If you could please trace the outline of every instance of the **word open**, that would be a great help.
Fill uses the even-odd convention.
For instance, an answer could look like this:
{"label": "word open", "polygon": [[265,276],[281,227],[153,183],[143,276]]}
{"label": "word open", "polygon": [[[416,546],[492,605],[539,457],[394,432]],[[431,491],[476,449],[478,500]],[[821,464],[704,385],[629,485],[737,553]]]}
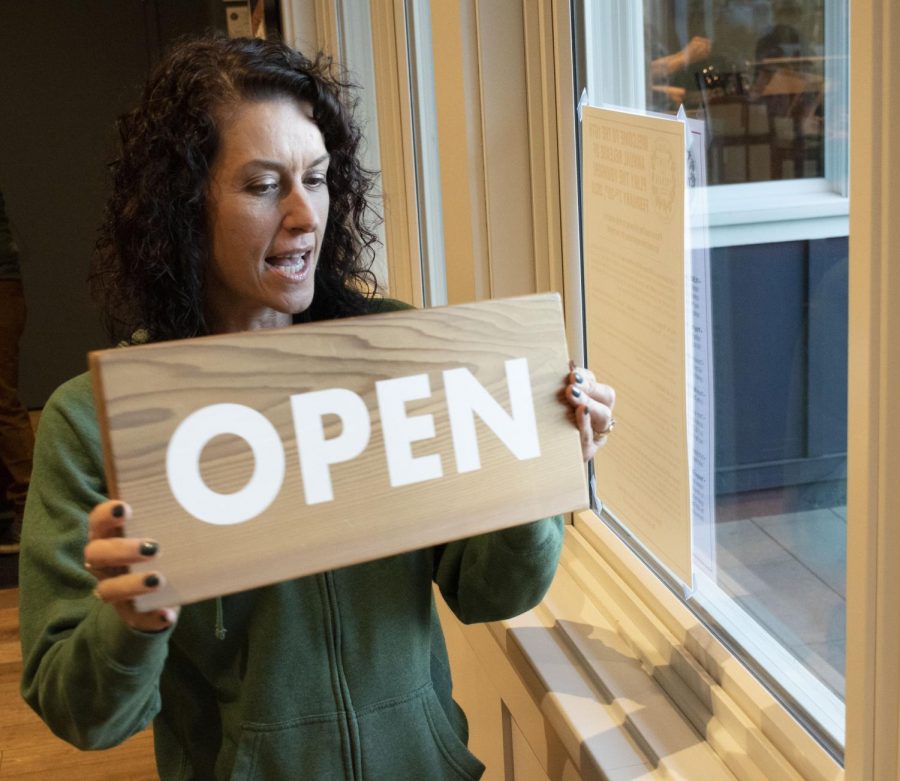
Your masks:
{"label": "word open", "polygon": [[[199,408],[180,423],[170,439],[166,455],[167,478],[174,497],[189,514],[206,523],[221,525],[241,524],[263,513],[279,495],[285,478],[286,459],[283,443],[274,425],[261,412],[242,404],[220,403]],[[510,409],[509,413],[465,367],[442,371],[442,376],[457,474],[482,468],[475,423],[476,414],[519,461],[541,456],[527,358],[517,358],[504,361]],[[348,389],[332,388],[290,395],[290,404],[305,500],[308,506],[334,500],[331,466],[358,458],[370,444],[372,422],[363,397]],[[435,438],[433,414],[408,415],[406,404],[432,396],[428,373],[376,381],[375,389],[390,485],[398,487],[443,477],[444,467],[439,453],[414,456],[412,443]],[[244,487],[230,494],[210,490],[200,472],[200,458],[205,447],[215,437],[228,434],[236,436],[248,443],[254,458],[253,474]],[[326,438],[324,419],[331,414],[341,419],[340,434]]]}

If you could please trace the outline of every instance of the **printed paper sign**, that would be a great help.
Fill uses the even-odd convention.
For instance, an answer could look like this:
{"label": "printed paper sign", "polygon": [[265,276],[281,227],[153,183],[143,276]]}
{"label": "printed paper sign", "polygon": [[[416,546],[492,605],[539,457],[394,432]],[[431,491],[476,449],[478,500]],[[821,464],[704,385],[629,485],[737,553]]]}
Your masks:
{"label": "printed paper sign", "polygon": [[125,533],[160,541],[162,556],[151,566],[165,574],[166,588],[137,600],[140,609],[185,603],[462,538],[586,507],[587,493],[578,434],[558,396],[568,372],[568,358],[559,296],[551,294],[420,311],[409,310],[342,320],[96,352],[89,355],[104,440],[110,494],[131,503],[134,516]]}
{"label": "printed paper sign", "polygon": [[685,261],[689,240],[685,199],[685,125],[679,120],[586,106],[583,113],[584,249],[589,366],[617,391],[617,429],[597,458],[597,493],[606,508],[679,579],[689,586],[692,580],[691,484],[687,441]]}

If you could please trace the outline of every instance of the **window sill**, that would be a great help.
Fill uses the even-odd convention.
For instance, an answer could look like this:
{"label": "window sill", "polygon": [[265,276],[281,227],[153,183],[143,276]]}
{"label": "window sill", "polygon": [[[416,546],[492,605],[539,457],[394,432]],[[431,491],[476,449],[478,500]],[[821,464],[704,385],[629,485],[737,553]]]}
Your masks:
{"label": "window sill", "polygon": [[[577,531],[567,526],[566,549],[559,572],[542,604],[522,617],[489,625],[491,634],[541,710],[541,715],[553,728],[581,779],[666,779],[717,781],[732,781],[736,777],[668,697],[661,686],[646,671],[639,657],[592,601],[584,599],[584,587],[572,570],[578,566],[572,547],[582,545]],[[541,745],[540,729],[528,730],[523,718],[523,730],[532,747]],[[725,736],[732,754],[741,753],[738,745]]]}
{"label": "window sill", "polygon": [[[567,527],[565,547],[557,580],[538,612],[544,623],[566,639],[574,663],[611,704],[622,709],[622,727],[642,750],[652,766],[683,760],[689,764],[672,766],[675,777],[712,779],[731,775],[716,775],[711,766],[700,775],[701,747],[715,756],[737,779],[806,779],[810,781],[838,781],[845,776],[842,768],[732,655],[594,513],[586,512],[575,515],[574,527]],[[531,662],[539,670],[540,659]]]}
{"label": "window sill", "polygon": [[663,779],[718,781],[844,781],[844,770],[675,597],[592,512],[576,514],[574,525],[568,526],[559,572],[542,604],[518,618],[486,625],[453,625],[463,636],[486,676],[482,684],[495,687],[539,765],[550,779],[566,778],[644,781]]}
{"label": "window sill", "polygon": [[794,181],[715,186],[707,189],[709,247],[740,246],[787,241],[810,240],[848,236],[849,232],[849,200],[833,191],[825,180],[794,180]]}

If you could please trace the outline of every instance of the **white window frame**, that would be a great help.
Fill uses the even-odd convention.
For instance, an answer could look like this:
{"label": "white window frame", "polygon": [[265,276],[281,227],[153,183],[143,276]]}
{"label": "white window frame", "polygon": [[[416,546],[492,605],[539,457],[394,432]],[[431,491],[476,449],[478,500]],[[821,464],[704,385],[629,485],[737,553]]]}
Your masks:
{"label": "white window frame", "polygon": [[[847,167],[848,147],[846,128],[849,88],[844,68],[849,38],[848,0],[825,0],[825,27],[826,80],[836,88],[829,92],[825,116],[825,178],[713,186],[708,198],[710,247],[719,247],[848,236],[849,223]],[[596,86],[588,97],[593,105],[607,104],[639,109],[645,108],[646,84],[644,45],[643,3],[626,0],[589,0],[585,5],[585,30],[603,46],[584,54],[587,83]]]}

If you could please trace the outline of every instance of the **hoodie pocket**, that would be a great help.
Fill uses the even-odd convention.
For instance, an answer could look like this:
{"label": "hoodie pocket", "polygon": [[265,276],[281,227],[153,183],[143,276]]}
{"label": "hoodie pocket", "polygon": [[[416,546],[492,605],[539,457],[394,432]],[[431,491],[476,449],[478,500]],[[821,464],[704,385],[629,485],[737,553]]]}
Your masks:
{"label": "hoodie pocket", "polygon": [[466,744],[453,728],[434,690],[430,686],[422,703],[433,735],[448,762],[463,778],[472,780],[480,779],[485,769],[483,763],[473,754],[469,751]]}
{"label": "hoodie pocket", "polygon": [[345,716],[309,718],[271,724],[244,724],[238,744],[230,781],[348,781],[353,778],[351,754],[357,751],[364,781],[478,781],[484,772],[484,765],[466,748],[464,736],[460,735],[449,720],[433,688],[427,685],[409,694],[359,711],[356,717],[358,742],[347,739]]}
{"label": "hoodie pocket", "polygon": [[362,753],[363,777],[369,781],[478,781],[484,772],[484,766],[468,749],[464,741],[451,724],[433,688],[429,684],[408,696],[359,713],[360,742]]}
{"label": "hoodie pocket", "polygon": [[230,781],[300,781],[308,778],[317,781],[345,781],[353,776],[347,764],[348,755],[341,737],[343,731],[337,718],[321,719],[304,719],[272,724],[245,724],[242,729]]}

